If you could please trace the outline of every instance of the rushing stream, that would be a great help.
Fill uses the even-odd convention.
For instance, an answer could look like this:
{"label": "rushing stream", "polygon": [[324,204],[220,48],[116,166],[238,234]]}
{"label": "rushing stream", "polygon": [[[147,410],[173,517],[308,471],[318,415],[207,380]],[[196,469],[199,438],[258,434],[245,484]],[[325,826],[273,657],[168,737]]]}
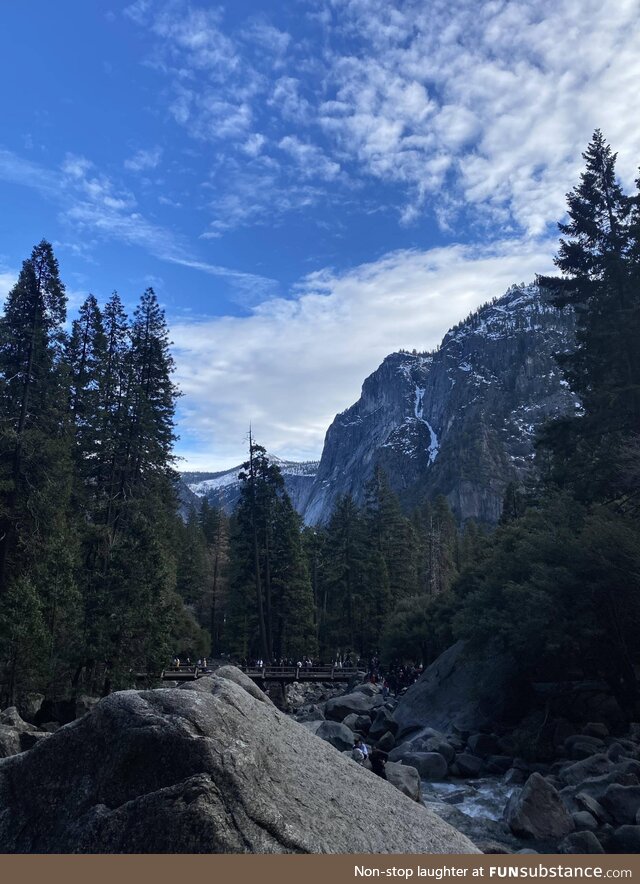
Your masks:
{"label": "rushing stream", "polygon": [[505,848],[510,852],[527,846],[511,833],[503,818],[505,806],[510,796],[518,787],[505,782],[503,777],[483,777],[472,780],[460,780],[436,782],[422,781],[422,796],[424,804],[446,821],[457,828],[470,838],[481,850],[490,847],[490,852],[500,852]]}
{"label": "rushing stream", "polygon": [[501,820],[505,806],[515,787],[504,782],[502,778],[492,777],[486,777],[473,780],[450,782],[431,782],[423,781],[422,786],[423,799],[425,803],[440,802],[455,806],[463,813],[478,820],[485,819],[495,821]]}

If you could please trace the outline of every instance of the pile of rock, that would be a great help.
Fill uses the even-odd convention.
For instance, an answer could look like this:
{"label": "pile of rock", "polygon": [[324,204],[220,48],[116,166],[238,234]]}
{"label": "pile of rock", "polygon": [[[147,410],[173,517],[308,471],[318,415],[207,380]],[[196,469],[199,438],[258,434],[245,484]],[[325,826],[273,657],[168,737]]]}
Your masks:
{"label": "pile of rock", "polygon": [[555,806],[565,811],[555,816],[550,834],[555,837],[566,836],[559,846],[560,852],[577,853],[609,853],[640,852],[640,729],[636,724],[625,737],[610,736],[605,724],[597,722],[588,724],[578,733],[566,738],[559,752],[560,758],[549,766],[544,776],[538,774],[530,777],[519,794],[513,797],[506,811],[506,817],[512,829],[533,837],[540,836],[540,826],[549,828],[548,800],[553,800]]}

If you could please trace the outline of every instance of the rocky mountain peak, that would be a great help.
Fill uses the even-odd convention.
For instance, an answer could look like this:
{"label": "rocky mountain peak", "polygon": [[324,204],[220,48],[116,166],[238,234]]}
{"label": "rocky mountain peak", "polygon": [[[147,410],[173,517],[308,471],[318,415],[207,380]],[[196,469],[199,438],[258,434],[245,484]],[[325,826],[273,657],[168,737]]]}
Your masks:
{"label": "rocky mountain peak", "polygon": [[501,297],[478,309],[446,334],[440,347],[432,353],[393,352],[364,382],[359,401],[337,416],[327,432],[322,458],[303,514],[308,524],[327,521],[339,495],[350,494],[361,503],[365,486],[377,463],[384,468],[393,487],[407,505],[442,492],[446,495],[459,518],[494,522],[499,518],[504,491],[509,480],[521,480],[531,472],[534,454],[533,443],[538,426],[551,415],[573,411],[578,404],[561,377],[553,354],[571,348],[573,340],[573,315],[568,311],[559,311],[546,303],[537,285],[514,285]]}

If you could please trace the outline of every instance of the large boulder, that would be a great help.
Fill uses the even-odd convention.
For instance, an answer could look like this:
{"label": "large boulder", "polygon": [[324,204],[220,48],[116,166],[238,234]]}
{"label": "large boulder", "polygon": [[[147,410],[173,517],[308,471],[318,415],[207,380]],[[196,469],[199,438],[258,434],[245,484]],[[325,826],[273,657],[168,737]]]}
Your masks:
{"label": "large boulder", "polygon": [[352,749],[354,741],[354,733],[347,727],[341,723],[333,721],[322,721],[315,733],[317,737],[327,742],[335,748],[341,751]]}
{"label": "large boulder", "polygon": [[473,658],[465,654],[465,643],[460,641],[448,649],[430,665],[416,683],[410,687],[397,706],[394,716],[399,728],[399,738],[412,731],[418,731],[427,725],[447,733],[458,731],[479,732],[491,726],[497,720],[517,719],[525,708],[528,696],[524,688],[514,677],[517,667],[514,660],[507,654],[495,654],[483,659]]}
{"label": "large boulder", "polygon": [[532,773],[519,793],[514,793],[508,801],[505,811],[505,818],[510,828],[515,834],[539,839],[552,838],[562,838],[575,830],[575,824],[556,789],[540,773]]}
{"label": "large boulder", "polygon": [[[392,786],[341,755],[265,701],[258,700],[232,680],[215,675],[179,689],[118,692],[102,700],[91,712],[37,744],[31,751],[0,761],[0,852],[191,853],[476,853],[469,840]],[[380,808],[384,808],[384,826],[379,826]]]}
{"label": "large boulder", "polygon": [[353,732],[361,734],[363,737],[367,735],[371,725],[371,720],[369,715],[359,715],[352,713],[345,717],[342,723],[353,731]]}
{"label": "large boulder", "polygon": [[455,762],[452,767],[452,771],[455,775],[468,778],[473,778],[479,776],[483,767],[483,763],[481,759],[474,755],[466,753],[461,753],[456,756]]}
{"label": "large boulder", "polygon": [[475,755],[482,757],[499,754],[500,748],[498,738],[494,735],[481,733],[470,736],[468,740],[468,746],[471,752]]}
{"label": "large boulder", "polygon": [[427,780],[440,780],[446,777],[448,768],[446,760],[439,753],[427,752],[414,752],[404,756],[402,760],[406,764],[416,768],[421,778]]}
{"label": "large boulder", "polygon": [[251,678],[235,666],[229,665],[224,665],[216,669],[215,676],[222,677],[232,681],[244,689],[252,697],[260,702],[271,705],[272,702],[265,692],[260,689]]}
{"label": "large boulder", "polygon": [[23,720],[15,706],[11,706],[0,713],[0,725],[8,726],[15,729],[20,733],[37,730],[37,728]]}
{"label": "large boulder", "polygon": [[388,781],[403,793],[416,802],[421,802],[421,782],[419,773],[414,767],[400,763],[388,761],[385,766],[386,777]]}
{"label": "large boulder", "polygon": [[597,838],[592,831],[578,831],[570,834],[563,839],[559,845],[558,850],[560,854],[600,854],[604,853],[604,849]]}
{"label": "large boulder", "polygon": [[569,765],[560,770],[559,775],[560,779],[570,785],[576,785],[588,779],[601,776],[612,771],[614,766],[605,754],[599,753]]}
{"label": "large boulder", "polygon": [[375,744],[377,748],[387,753],[393,749],[395,745],[395,739],[391,732],[387,732],[377,740]]}
{"label": "large boulder", "polygon": [[601,799],[602,806],[610,815],[617,825],[634,824],[637,814],[640,810],[640,786],[612,784],[607,789]]}
{"label": "large boulder", "polygon": [[636,854],[640,853],[640,826],[636,825],[623,825],[613,832],[608,842],[607,846],[610,852]]}
{"label": "large boulder", "polygon": [[369,735],[372,740],[376,740],[385,733],[390,732],[394,735],[397,730],[397,724],[393,717],[392,712],[387,708],[383,706],[376,711],[369,731]]}
{"label": "large boulder", "polygon": [[362,692],[355,692],[328,700],[325,705],[325,718],[329,720],[338,721],[343,721],[349,714],[364,715],[368,715],[373,707],[375,702],[378,698],[377,695],[369,696]]}

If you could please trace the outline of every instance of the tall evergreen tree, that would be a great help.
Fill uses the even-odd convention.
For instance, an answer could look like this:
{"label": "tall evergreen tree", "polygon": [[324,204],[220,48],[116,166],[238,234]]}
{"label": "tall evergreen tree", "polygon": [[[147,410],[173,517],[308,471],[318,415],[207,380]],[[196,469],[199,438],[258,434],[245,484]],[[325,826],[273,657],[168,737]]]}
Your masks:
{"label": "tall evergreen tree", "polygon": [[284,488],[284,482],[277,466],[270,461],[264,448],[249,437],[249,459],[243,466],[240,475],[243,485],[230,537],[230,559],[229,610],[227,633],[230,649],[241,656],[260,657],[267,661],[298,653],[314,654],[316,647],[313,614],[313,595],[302,551],[299,521]]}
{"label": "tall evergreen tree", "polygon": [[[18,281],[8,296],[0,326],[0,596],[6,593],[13,601],[2,607],[0,618],[11,620],[11,611],[23,610],[33,624],[42,623],[44,642],[41,654],[47,663],[51,683],[58,681],[74,646],[71,623],[77,602],[74,569],[76,539],[70,517],[71,467],[71,438],[66,383],[67,377],[62,360],[66,298],[57,263],[49,243],[42,241],[23,265]],[[22,657],[9,667],[9,694],[14,693],[19,682],[26,685],[33,658]],[[18,633],[6,622],[0,624],[0,632],[12,643]]]}
{"label": "tall evergreen tree", "polygon": [[379,550],[371,546],[365,517],[350,495],[338,499],[326,531],[327,558],[323,578],[327,600],[327,615],[321,636],[323,654],[332,655],[339,651],[368,655],[377,649],[387,606],[389,585],[385,562]]}
{"label": "tall evergreen tree", "polygon": [[373,477],[367,484],[365,491],[365,514],[372,543],[384,561],[389,583],[389,598],[380,600],[379,605],[383,617],[387,609],[399,599],[415,594],[417,582],[417,544],[414,530],[409,520],[403,515],[398,498],[392,490],[386,475],[379,465],[374,469]]}
{"label": "tall evergreen tree", "polygon": [[204,603],[201,613],[201,622],[208,627],[211,638],[211,654],[220,653],[224,636],[224,628],[226,608],[229,547],[229,521],[220,507],[211,507],[205,497],[202,503],[199,518],[201,528],[205,541],[208,557],[208,589],[204,598]]}
{"label": "tall evergreen tree", "polygon": [[568,305],[575,309],[577,321],[575,352],[558,357],[571,387],[581,398],[585,414],[551,424],[543,441],[555,452],[554,475],[558,481],[571,483],[585,500],[604,494],[607,488],[616,494],[615,467],[618,447],[628,434],[640,432],[640,353],[637,342],[640,331],[640,296],[633,268],[635,203],[624,195],[615,175],[616,157],[598,129],[584,154],[585,168],[579,183],[567,196],[569,222],[558,225],[563,235],[555,262],[561,272],[561,277],[540,277],[539,281],[559,308]]}

